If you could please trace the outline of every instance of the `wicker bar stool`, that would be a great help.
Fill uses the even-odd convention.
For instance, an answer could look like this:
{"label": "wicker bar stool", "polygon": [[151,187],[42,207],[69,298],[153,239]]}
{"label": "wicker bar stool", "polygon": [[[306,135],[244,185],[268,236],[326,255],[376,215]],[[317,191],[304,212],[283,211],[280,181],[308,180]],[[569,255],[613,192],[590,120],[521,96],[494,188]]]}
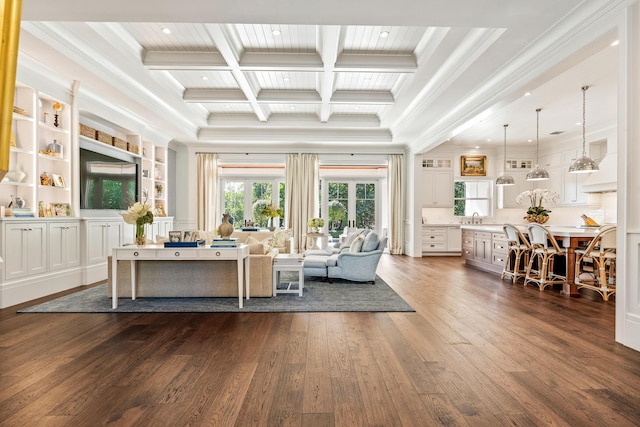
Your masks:
{"label": "wicker bar stool", "polygon": [[[528,234],[532,249],[532,253],[530,258],[524,283],[525,287],[528,283],[533,282],[539,286],[540,291],[544,290],[546,286],[566,283],[566,274],[562,275],[554,271],[554,262],[557,257],[566,257],[566,249],[560,247],[555,238],[545,227],[536,223],[532,223],[528,225]],[[534,263],[537,263],[537,271],[534,267]]]}
{"label": "wicker bar stool", "polygon": [[504,224],[503,229],[508,241],[508,251],[501,276],[501,280],[506,276],[510,276],[514,285],[519,278],[525,278],[528,265],[532,249],[531,245],[527,239],[520,230],[511,224]]}
{"label": "wicker bar stool", "polygon": [[[616,250],[616,226],[601,228],[599,232],[591,241],[586,249],[576,249],[575,276],[575,282],[579,289],[584,288],[590,289],[599,293],[605,301],[608,301],[609,297],[616,292],[615,276]],[[591,264],[592,269],[586,269],[589,260]]]}

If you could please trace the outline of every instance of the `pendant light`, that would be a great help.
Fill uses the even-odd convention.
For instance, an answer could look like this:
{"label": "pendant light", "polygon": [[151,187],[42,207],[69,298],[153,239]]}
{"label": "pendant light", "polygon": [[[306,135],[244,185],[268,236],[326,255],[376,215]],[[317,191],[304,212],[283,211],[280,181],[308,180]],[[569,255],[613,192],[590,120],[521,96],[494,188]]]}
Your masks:
{"label": "pendant light", "polygon": [[539,114],[541,110],[539,107],[536,111],[537,115],[536,132],[536,162],[535,166],[526,176],[526,181],[540,181],[549,179],[549,175],[548,171],[544,169],[539,167]]}
{"label": "pendant light", "polygon": [[586,155],[586,128],[585,124],[586,112],[586,90],[590,87],[586,86],[582,86],[583,96],[583,109],[582,126],[583,132],[582,153],[582,157],[579,158],[570,166],[569,171],[571,173],[588,173],[592,172],[599,171],[599,165],[593,160]]}
{"label": "pendant light", "polygon": [[507,147],[506,133],[508,125],[509,124],[505,124],[504,127],[504,169],[503,174],[499,176],[496,180],[496,186],[510,186],[515,185],[515,179],[511,176],[506,174],[507,156],[506,145]]}

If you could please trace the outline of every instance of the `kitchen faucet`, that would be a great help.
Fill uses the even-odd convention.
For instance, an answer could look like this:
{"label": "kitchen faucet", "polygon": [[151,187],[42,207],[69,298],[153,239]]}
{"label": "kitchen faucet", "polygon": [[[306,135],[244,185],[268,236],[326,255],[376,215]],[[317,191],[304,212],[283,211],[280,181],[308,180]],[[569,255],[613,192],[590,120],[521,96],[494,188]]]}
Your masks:
{"label": "kitchen faucet", "polygon": [[[483,221],[479,218],[479,214],[476,210],[472,215],[472,224],[481,224],[482,222]],[[477,216],[477,221],[476,219]]]}

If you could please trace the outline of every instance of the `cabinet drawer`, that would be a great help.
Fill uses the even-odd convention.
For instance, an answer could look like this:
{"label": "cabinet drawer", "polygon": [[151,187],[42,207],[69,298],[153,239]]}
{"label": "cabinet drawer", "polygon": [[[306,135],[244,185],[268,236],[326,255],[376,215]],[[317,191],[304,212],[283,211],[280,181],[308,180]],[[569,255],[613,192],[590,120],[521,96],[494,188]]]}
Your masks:
{"label": "cabinet drawer", "polygon": [[507,255],[506,253],[502,254],[503,253],[494,253],[492,256],[492,263],[496,265],[503,266],[505,262]]}
{"label": "cabinet drawer", "polygon": [[473,257],[473,248],[471,247],[463,247],[462,252],[462,254],[463,258],[467,258],[472,259]]}
{"label": "cabinet drawer", "polygon": [[486,239],[491,239],[492,235],[490,232],[481,232],[477,231],[473,233],[475,238]]}
{"label": "cabinet drawer", "polygon": [[493,240],[507,240],[505,234],[503,233],[493,233],[492,236]]}
{"label": "cabinet drawer", "polygon": [[448,250],[447,249],[447,245],[443,242],[426,242],[428,243],[423,243],[422,248],[423,252],[440,252]]}
{"label": "cabinet drawer", "polygon": [[508,251],[508,246],[506,241],[495,241],[494,239],[492,249],[494,252],[501,253],[507,253]]}
{"label": "cabinet drawer", "polygon": [[422,238],[423,243],[430,242],[443,242],[447,239],[444,233],[435,233],[425,234],[423,231]]}

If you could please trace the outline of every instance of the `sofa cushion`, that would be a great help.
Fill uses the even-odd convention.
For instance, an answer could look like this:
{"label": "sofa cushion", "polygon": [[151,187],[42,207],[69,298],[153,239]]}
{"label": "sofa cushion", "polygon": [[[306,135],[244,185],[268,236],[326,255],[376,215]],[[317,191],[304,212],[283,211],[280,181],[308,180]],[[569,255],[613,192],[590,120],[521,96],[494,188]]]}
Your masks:
{"label": "sofa cushion", "polygon": [[353,242],[357,237],[360,233],[356,231],[351,231],[353,232],[348,233],[346,237],[342,243],[340,244],[339,248],[342,249],[346,247],[350,247]]}
{"label": "sofa cushion", "polygon": [[364,240],[361,236],[357,236],[356,238],[351,245],[349,251],[351,253],[358,253],[362,251],[362,247],[364,242]]}
{"label": "sofa cushion", "polygon": [[379,244],[379,238],[376,232],[369,232],[365,237],[362,246],[362,252],[370,252],[377,249]]}
{"label": "sofa cushion", "polygon": [[310,256],[306,256],[304,259],[304,268],[325,268],[326,266],[327,257],[326,256],[316,255],[312,255]]}
{"label": "sofa cushion", "polygon": [[276,229],[273,235],[274,243],[274,247],[283,248],[286,246],[287,242],[291,239],[292,235],[292,229],[288,229],[284,230],[280,229]]}

